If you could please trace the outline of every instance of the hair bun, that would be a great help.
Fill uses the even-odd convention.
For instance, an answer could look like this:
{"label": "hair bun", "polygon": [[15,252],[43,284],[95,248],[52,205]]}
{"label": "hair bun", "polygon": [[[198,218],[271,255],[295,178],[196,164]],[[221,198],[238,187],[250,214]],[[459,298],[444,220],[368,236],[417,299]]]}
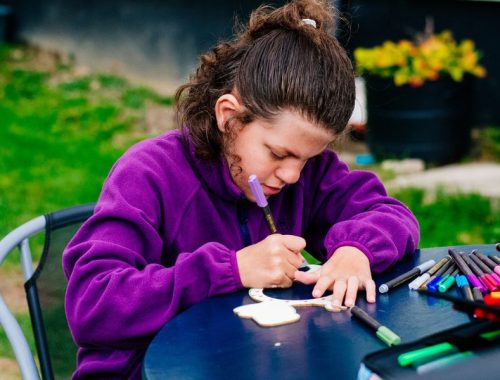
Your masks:
{"label": "hair bun", "polygon": [[249,22],[248,29],[242,31],[240,36],[247,39],[254,40],[271,31],[277,29],[284,29],[288,30],[301,29],[312,26],[316,29],[330,32],[334,32],[334,21],[337,15],[335,10],[327,0],[294,0],[277,9],[270,6],[263,5],[258,8],[251,14]]}

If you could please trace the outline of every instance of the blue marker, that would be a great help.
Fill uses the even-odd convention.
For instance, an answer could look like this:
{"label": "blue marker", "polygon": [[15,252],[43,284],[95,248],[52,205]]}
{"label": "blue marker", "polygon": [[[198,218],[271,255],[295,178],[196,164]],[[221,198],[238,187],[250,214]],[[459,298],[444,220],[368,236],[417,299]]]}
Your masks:
{"label": "blue marker", "polygon": [[456,281],[462,295],[467,301],[474,301],[474,298],[471,290],[470,285],[465,275],[458,275]]}
{"label": "blue marker", "polygon": [[439,284],[443,279],[448,278],[449,275],[455,270],[456,266],[457,265],[452,264],[441,276],[436,276],[436,278],[427,284],[427,290],[431,291],[432,292],[437,292],[439,289]]}

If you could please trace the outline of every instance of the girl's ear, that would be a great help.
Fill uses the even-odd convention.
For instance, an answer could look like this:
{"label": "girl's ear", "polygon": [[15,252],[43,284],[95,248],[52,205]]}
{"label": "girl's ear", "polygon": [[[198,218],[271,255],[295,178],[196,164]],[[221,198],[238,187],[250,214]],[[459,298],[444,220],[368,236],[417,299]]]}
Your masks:
{"label": "girl's ear", "polygon": [[234,95],[230,94],[224,94],[217,99],[215,106],[215,114],[218,128],[221,132],[225,132],[226,123],[229,119],[241,110],[240,104],[238,100]]}

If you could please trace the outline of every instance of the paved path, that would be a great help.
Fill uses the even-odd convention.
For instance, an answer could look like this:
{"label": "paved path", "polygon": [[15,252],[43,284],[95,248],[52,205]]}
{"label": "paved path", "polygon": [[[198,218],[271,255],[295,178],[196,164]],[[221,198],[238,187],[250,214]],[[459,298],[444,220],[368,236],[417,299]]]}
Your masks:
{"label": "paved path", "polygon": [[387,187],[406,187],[410,186],[422,188],[429,190],[434,190],[440,187],[447,191],[454,192],[475,192],[490,197],[500,199],[500,163],[466,163],[464,164],[454,164],[428,170],[422,172],[399,176],[387,183]]}
{"label": "paved path", "polygon": [[[435,190],[441,188],[448,192],[474,192],[492,198],[500,199],[500,163],[496,162],[473,162],[448,165],[409,174],[398,174],[394,180],[383,182],[386,186],[391,188],[414,187],[423,188],[427,190]],[[342,147],[336,150],[342,159],[351,166],[355,161],[356,156],[360,154],[365,154],[369,152],[367,145],[361,142],[346,141]]]}

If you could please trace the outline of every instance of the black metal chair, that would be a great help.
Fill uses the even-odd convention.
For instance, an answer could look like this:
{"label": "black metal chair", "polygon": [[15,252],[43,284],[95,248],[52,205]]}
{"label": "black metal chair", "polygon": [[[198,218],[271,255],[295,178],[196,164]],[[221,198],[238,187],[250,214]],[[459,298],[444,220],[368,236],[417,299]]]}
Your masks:
{"label": "black metal chair", "polygon": [[[66,320],[64,308],[64,296],[67,284],[62,268],[62,252],[79,227],[93,212],[95,204],[88,204],[64,209],[46,214],[33,219],[13,230],[0,241],[0,265],[6,257],[18,247],[25,281],[25,289],[40,367],[39,371],[25,337],[16,319],[5,303],[0,294],[0,324],[4,329],[9,340],[20,368],[23,379],[39,379],[41,374],[41,379],[69,378],[76,367],[76,347],[72,339]],[[28,239],[42,232],[46,235],[42,254],[38,264],[34,268]]]}

